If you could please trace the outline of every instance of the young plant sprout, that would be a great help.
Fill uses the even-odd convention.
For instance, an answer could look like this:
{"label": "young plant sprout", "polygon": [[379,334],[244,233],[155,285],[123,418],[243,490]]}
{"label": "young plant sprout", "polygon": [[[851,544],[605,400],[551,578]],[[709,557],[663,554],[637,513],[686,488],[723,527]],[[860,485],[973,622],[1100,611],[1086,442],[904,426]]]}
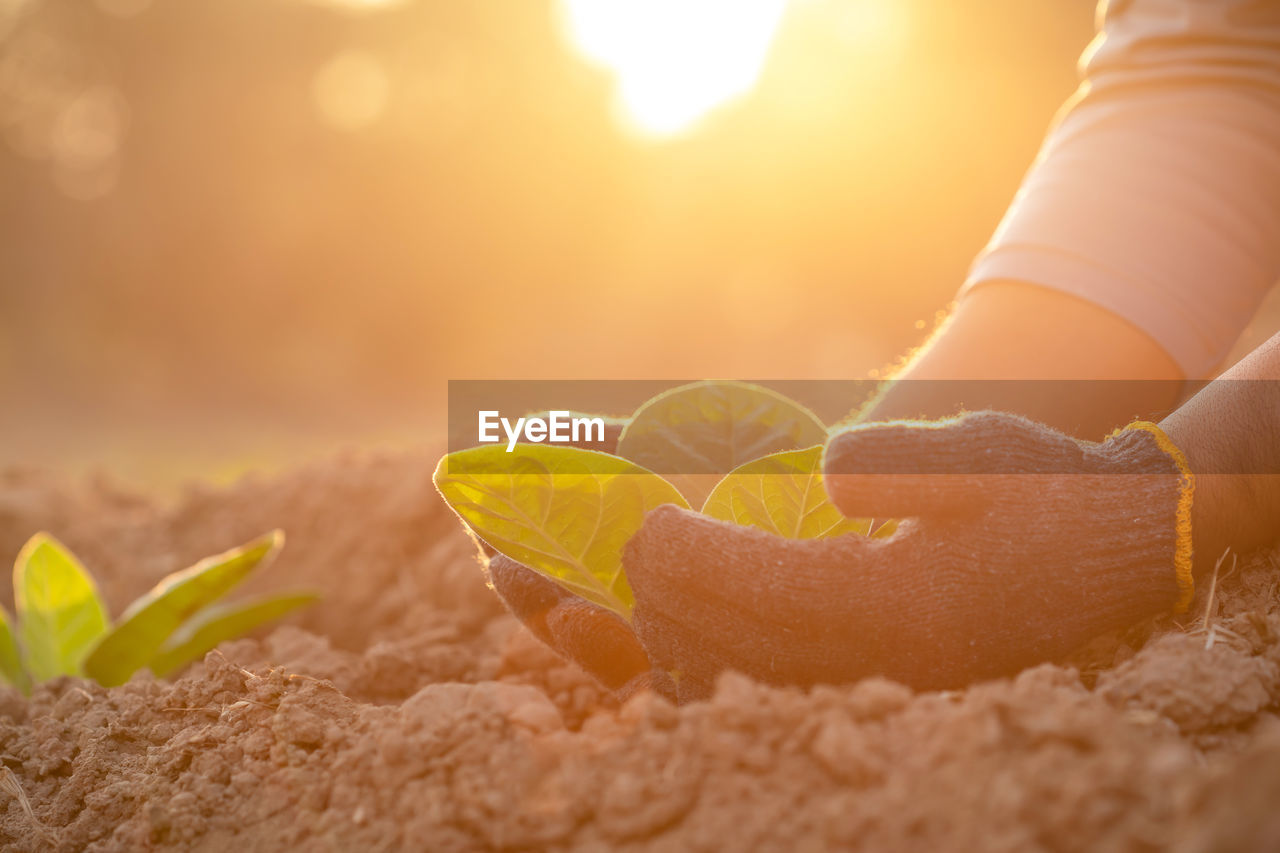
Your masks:
{"label": "young plant sprout", "polygon": [[310,592],[283,593],[230,604],[214,603],[268,561],[284,543],[283,533],[277,530],[238,548],[207,558],[191,567],[166,576],[150,592],[133,602],[113,626],[92,577],[69,550],[47,533],[37,533],[23,547],[15,563],[13,580],[16,622],[0,607],[0,679],[27,693],[33,683],[64,675],[88,677],[107,687],[122,684],[137,670],[146,667],[159,676],[171,674],[226,640],[234,638],[318,599]]}
{"label": "young plant sprout", "polygon": [[[495,550],[538,571],[582,597],[630,618],[633,598],[621,563],[626,542],[641,528],[646,513],[660,505],[698,506],[707,516],[796,539],[871,534],[872,520],[846,518],[827,497],[821,475],[826,428],[810,410],[770,389],[741,382],[697,382],[661,393],[639,407],[621,433],[615,454],[544,444],[478,447],[449,454],[440,461],[434,476],[435,486],[472,535]],[[883,524],[873,535],[891,534],[894,524]],[[653,469],[678,473],[661,477]]]}

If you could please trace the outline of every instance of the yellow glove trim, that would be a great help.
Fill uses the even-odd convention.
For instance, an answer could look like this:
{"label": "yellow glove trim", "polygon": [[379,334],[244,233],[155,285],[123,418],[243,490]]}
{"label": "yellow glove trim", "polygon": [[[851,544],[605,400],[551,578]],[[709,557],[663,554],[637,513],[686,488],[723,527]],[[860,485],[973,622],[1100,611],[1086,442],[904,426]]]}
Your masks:
{"label": "yellow glove trim", "polygon": [[1179,592],[1179,597],[1174,612],[1186,612],[1194,596],[1194,582],[1192,572],[1192,546],[1191,513],[1195,484],[1195,477],[1184,454],[1158,425],[1147,421],[1135,421],[1125,426],[1124,430],[1136,429],[1148,432],[1153,436],[1159,448],[1169,455],[1179,470],[1182,479],[1176,515],[1176,543],[1174,564]]}

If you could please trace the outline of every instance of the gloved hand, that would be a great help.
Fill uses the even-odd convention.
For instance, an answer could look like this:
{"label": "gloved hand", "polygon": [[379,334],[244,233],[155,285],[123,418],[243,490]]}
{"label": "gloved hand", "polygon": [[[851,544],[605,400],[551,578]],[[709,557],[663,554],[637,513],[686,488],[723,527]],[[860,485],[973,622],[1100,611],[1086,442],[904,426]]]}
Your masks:
{"label": "gloved hand", "polygon": [[[907,518],[891,538],[880,540],[854,535],[818,540],[789,540],[666,505],[651,512],[624,552],[624,564],[635,595],[633,647],[622,619],[605,631],[596,614],[562,598],[550,606],[544,638],[596,675],[631,691],[644,684],[665,688],[653,672],[674,673],[679,700],[705,697],[719,673],[729,668],[775,684],[839,683],[878,673],[920,689],[955,687],[1064,655],[1097,634],[1188,603],[1192,593],[1190,538],[1191,476],[1177,449],[1151,424],[1135,424],[1098,443],[1081,442],[1015,415],[982,411],[939,422],[893,422],[858,426],[832,437],[825,452],[824,481],[837,506],[848,516]],[[536,609],[523,586],[495,577],[495,587],[528,625]]]}
{"label": "gloved hand", "polygon": [[668,674],[652,666],[642,645],[626,621],[610,610],[580,598],[532,569],[501,554],[489,556],[487,568],[490,584],[517,618],[536,636],[563,657],[574,662],[622,700],[641,690],[651,689],[674,701],[677,697],[676,687]]}

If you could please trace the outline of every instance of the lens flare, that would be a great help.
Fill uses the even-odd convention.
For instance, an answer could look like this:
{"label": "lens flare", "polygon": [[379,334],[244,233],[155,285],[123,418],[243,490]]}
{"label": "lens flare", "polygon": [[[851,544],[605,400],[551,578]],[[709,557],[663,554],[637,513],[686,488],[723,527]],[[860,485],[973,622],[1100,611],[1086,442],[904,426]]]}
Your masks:
{"label": "lens flare", "polygon": [[615,76],[617,104],[626,123],[644,135],[669,137],[689,128],[711,110],[750,91],[756,84],[788,0],[559,0],[565,31],[573,45],[586,59],[609,70]]}

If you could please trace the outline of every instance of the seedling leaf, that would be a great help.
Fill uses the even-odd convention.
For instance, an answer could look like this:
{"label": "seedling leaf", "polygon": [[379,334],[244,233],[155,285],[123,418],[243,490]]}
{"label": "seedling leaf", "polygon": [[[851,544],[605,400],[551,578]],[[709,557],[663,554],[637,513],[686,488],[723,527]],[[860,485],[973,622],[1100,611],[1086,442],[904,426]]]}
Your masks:
{"label": "seedling leaf", "polygon": [[282,617],[293,611],[316,601],[320,595],[308,592],[275,595],[241,602],[231,602],[206,608],[176,631],[163,646],[146,664],[156,676],[165,677],[198,659],[224,641],[240,637],[262,625]]}
{"label": "seedling leaf", "polygon": [[724,381],[701,381],[674,388],[653,397],[638,409],[619,438],[617,454],[669,478],[695,503],[701,503],[716,481],[706,475],[723,476],[749,461],[774,453],[824,443],[828,434],[825,425],[805,407],[770,389],[748,383]]}
{"label": "seedling leaf", "polygon": [[888,519],[881,524],[871,535],[872,538],[890,538],[896,531],[900,522],[896,519]]}
{"label": "seedling leaf", "polygon": [[38,681],[62,675],[79,675],[85,654],[107,629],[106,612],[93,580],[72,554],[54,538],[45,533],[38,533],[25,544],[16,559],[13,582],[16,608],[29,673]]}
{"label": "seedling leaf", "polygon": [[137,670],[147,665],[160,647],[184,622],[235,587],[283,545],[283,531],[276,530],[245,545],[205,559],[190,567],[166,576],[150,592],[131,603],[112,630],[103,637],[84,660],[84,672],[104,686],[122,685]]}
{"label": "seedling leaf", "polygon": [[0,606],[0,676],[4,681],[20,690],[25,694],[30,692],[30,681],[22,662],[21,652],[17,642],[7,610]]}
{"label": "seedling leaf", "polygon": [[622,567],[622,552],[627,541],[642,525],[646,512],[666,503],[689,507],[675,487],[650,471],[617,456],[569,447],[519,444],[510,452],[500,445],[458,451],[441,459],[433,479],[443,498],[478,536],[498,551],[546,575],[574,593],[629,618],[634,599]]}
{"label": "seedling leaf", "polygon": [[789,539],[807,539],[837,536],[849,533],[869,534],[871,519],[851,519],[844,516],[828,497],[822,482],[822,444],[804,449],[773,454],[744,464],[730,473],[715,487],[702,509],[703,514],[742,525],[756,527]]}

